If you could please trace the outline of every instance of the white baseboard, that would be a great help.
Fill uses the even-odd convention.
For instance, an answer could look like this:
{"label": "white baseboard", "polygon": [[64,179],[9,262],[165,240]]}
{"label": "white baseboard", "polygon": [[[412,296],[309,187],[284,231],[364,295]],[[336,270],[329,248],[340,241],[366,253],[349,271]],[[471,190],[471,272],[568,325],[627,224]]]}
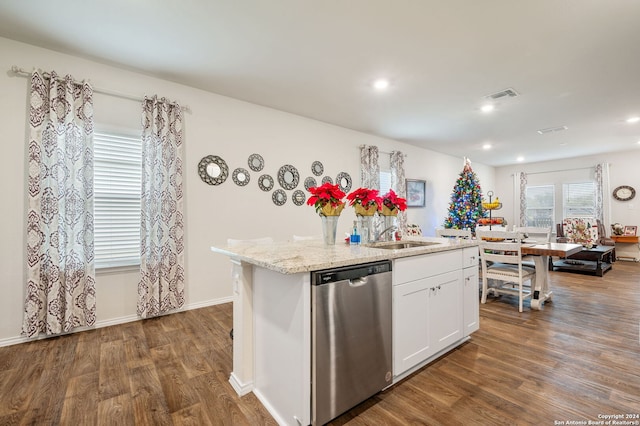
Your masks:
{"label": "white baseboard", "polygon": [[239,396],[243,396],[249,393],[253,390],[253,382],[246,383],[242,383],[234,373],[232,372],[229,379],[230,384]]}
{"label": "white baseboard", "polygon": [[[136,315],[128,315],[126,316],[97,321],[93,327],[85,327],[79,328],[70,333],[65,333],[54,335],[42,335],[31,338],[28,338],[24,336],[16,336],[0,339],[0,347],[9,346],[36,340],[59,336],[63,334],[68,334],[116,325],[123,324],[144,319],[142,319]],[[214,299],[189,304],[173,313],[202,308],[227,303],[233,301],[233,296],[225,297],[224,298]]]}
{"label": "white baseboard", "polygon": [[280,414],[271,404],[268,399],[264,397],[260,391],[254,389],[253,392],[256,397],[262,404],[271,415],[278,424],[279,425],[286,425],[291,424],[284,420]]}

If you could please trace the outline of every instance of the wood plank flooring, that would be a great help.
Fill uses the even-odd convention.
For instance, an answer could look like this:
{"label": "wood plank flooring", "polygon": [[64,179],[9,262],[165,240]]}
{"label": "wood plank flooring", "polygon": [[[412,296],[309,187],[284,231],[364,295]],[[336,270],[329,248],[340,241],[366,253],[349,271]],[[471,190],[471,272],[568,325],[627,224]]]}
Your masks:
{"label": "wood plank flooring", "polygon": [[[480,309],[481,327],[467,343],[391,388],[373,397],[331,422],[335,425],[552,425],[565,421],[599,421],[599,415],[640,414],[640,263],[616,262],[613,269],[602,278],[557,272],[551,273],[554,302],[545,304],[541,311],[531,311],[526,301],[524,313],[518,313],[517,300],[506,296],[491,298]],[[228,382],[232,364],[232,347],[228,332],[232,325],[231,303],[137,322],[0,348],[0,425],[275,425],[274,420],[252,394],[238,398]]]}

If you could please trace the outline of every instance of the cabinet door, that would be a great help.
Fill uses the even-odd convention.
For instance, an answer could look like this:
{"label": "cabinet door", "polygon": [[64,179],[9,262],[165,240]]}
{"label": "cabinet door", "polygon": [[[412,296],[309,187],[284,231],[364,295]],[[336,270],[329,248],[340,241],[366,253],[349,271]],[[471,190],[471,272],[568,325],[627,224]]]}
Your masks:
{"label": "cabinet door", "polygon": [[426,278],[393,287],[393,337],[394,365],[393,369],[396,376],[402,373],[430,356],[429,299],[431,291],[430,279]]}
{"label": "cabinet door", "polygon": [[399,375],[433,355],[438,351],[454,343],[462,337],[463,324],[462,313],[462,271],[455,271],[394,286],[393,319],[394,375]]}
{"label": "cabinet door", "polygon": [[434,281],[431,286],[429,315],[431,334],[431,355],[455,343],[463,337],[463,306],[462,271],[455,271],[434,277]]}
{"label": "cabinet door", "polygon": [[466,268],[463,271],[464,276],[463,291],[464,302],[463,315],[464,327],[463,332],[465,337],[479,329],[479,300],[480,296],[479,291],[479,271],[477,266]]}

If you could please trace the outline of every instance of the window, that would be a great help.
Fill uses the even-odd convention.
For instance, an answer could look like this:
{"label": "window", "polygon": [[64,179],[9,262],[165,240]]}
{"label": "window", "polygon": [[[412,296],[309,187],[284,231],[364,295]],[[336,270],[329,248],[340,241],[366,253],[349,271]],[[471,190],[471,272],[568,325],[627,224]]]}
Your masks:
{"label": "window", "polygon": [[379,195],[381,196],[387,193],[391,188],[391,171],[382,171],[381,169],[380,174],[380,184]]}
{"label": "window", "polygon": [[554,185],[542,185],[538,186],[526,186],[526,220],[527,226],[533,226],[546,227],[553,226],[554,222],[554,210],[555,204],[554,200],[555,196],[555,189]]}
{"label": "window", "polygon": [[586,217],[595,218],[595,183],[591,180],[590,182],[570,183],[563,184],[563,218],[576,217]]}
{"label": "window", "polygon": [[142,155],[140,138],[106,133],[94,133],[94,177],[95,199],[94,213],[95,223],[95,250],[96,268],[137,265],[140,263],[140,222],[141,170]]}

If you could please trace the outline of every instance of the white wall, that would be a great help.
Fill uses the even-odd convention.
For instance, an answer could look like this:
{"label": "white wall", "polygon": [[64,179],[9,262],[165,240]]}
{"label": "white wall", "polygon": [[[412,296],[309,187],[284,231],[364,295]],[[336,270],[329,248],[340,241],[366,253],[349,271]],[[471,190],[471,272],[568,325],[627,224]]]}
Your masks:
{"label": "white wall", "polygon": [[[266,162],[263,172],[275,177],[280,166],[290,163],[298,168],[302,182],[310,173],[311,162],[318,160],[324,164],[326,173],[334,178],[338,172],[345,171],[352,175],[354,188],[359,186],[359,145],[377,145],[383,153],[398,149],[406,154],[406,177],[427,180],[426,208],[409,208],[409,220],[422,226],[426,234],[434,235],[433,229],[443,223],[454,184],[463,166],[463,160],[407,145],[402,143],[357,132],[117,68],[0,38],[0,69],[9,70],[12,64],[30,70],[34,67],[63,74],[70,73],[77,79],[89,79],[95,87],[138,96],[157,94],[190,106],[192,113],[185,114],[186,286],[187,308],[231,300],[230,266],[227,258],[210,251],[210,245],[224,245],[227,238],[250,238],[270,236],[278,240],[289,240],[293,234],[320,235],[320,221],[311,206],[294,206],[290,200],[280,208],[272,203],[270,194],[260,190],[257,185],[258,174],[252,172],[250,183],[245,187],[236,186],[230,178],[221,186],[210,186],[201,181],[197,173],[197,165],[202,157],[211,154],[225,158],[231,171],[238,167],[247,168],[247,157],[253,153],[261,154]],[[0,135],[4,150],[0,160],[0,173],[3,201],[1,230],[2,240],[0,255],[0,345],[18,342],[21,325],[25,275],[25,232],[24,227],[26,163],[28,80],[5,72],[0,77],[0,113],[3,118]],[[97,325],[104,325],[135,319],[136,292],[138,275],[134,272],[99,274],[97,278]],[[139,122],[139,105],[133,101],[96,94],[94,102],[96,123],[115,129],[136,129]],[[483,185],[493,186],[493,168],[474,163],[474,169]],[[340,219],[339,234],[347,232],[355,216],[349,207]]]}
{"label": "white wall", "polygon": [[[500,216],[505,216],[511,225],[516,224],[518,219],[515,212],[513,174],[520,171],[528,173],[536,173],[545,172],[544,175],[532,175],[530,180],[534,183],[551,183],[541,181],[541,179],[554,176],[558,179],[568,179],[593,178],[593,174],[589,168],[593,168],[600,163],[608,163],[610,170],[610,190],[608,194],[611,204],[611,223],[619,222],[624,225],[640,225],[640,174],[634,172],[640,163],[640,145],[638,148],[623,152],[610,153],[594,156],[585,156],[568,159],[496,168],[495,175],[496,188],[494,192],[499,196],[503,203],[503,209],[498,211]],[[621,185],[628,185],[634,187],[637,192],[636,198],[628,202],[623,202],[613,199],[612,194],[613,189]],[[606,231],[610,236],[610,230]]]}

